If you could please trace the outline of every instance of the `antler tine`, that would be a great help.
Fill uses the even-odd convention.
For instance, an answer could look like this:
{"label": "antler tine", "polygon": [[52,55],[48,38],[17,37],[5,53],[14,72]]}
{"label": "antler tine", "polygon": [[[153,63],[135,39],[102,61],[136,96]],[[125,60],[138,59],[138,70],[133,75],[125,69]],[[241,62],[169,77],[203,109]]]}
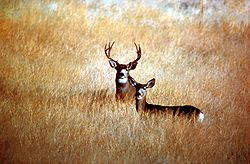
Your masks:
{"label": "antler tine", "polygon": [[[105,45],[104,50],[106,55],[108,59],[113,60],[115,60],[110,57],[110,52],[112,48],[113,44],[114,46],[115,41],[114,40],[110,46],[110,41],[109,43]],[[108,44],[108,48],[107,46]]]}
{"label": "antler tine", "polygon": [[137,55],[138,55],[136,60],[132,61],[134,62],[137,62],[141,57],[141,49],[139,44],[138,43],[138,47],[136,43],[134,43],[136,47],[136,51]]}

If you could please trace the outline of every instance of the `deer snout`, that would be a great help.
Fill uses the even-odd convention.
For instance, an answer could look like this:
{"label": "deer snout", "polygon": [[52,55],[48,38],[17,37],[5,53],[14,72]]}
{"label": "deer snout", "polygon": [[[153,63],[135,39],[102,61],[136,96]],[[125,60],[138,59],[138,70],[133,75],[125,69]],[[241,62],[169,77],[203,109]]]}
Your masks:
{"label": "deer snout", "polygon": [[122,72],[120,72],[119,75],[121,77],[122,77],[126,75]]}
{"label": "deer snout", "polygon": [[146,92],[146,91],[142,89],[139,89],[136,94],[137,99],[143,99],[144,96],[145,98]]}
{"label": "deer snout", "polygon": [[119,77],[122,78],[127,78],[128,74],[127,70],[126,69],[122,69],[118,74]]}

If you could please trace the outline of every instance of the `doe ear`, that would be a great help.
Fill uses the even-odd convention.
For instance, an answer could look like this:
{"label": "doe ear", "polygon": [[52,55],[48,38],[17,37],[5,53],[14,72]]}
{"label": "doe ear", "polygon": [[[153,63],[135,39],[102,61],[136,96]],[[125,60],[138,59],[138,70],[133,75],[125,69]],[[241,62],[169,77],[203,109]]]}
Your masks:
{"label": "doe ear", "polygon": [[147,82],[146,87],[147,88],[152,88],[155,84],[155,79],[154,78],[152,79],[151,80]]}
{"label": "doe ear", "polygon": [[118,62],[114,60],[109,60],[109,63],[112,68],[116,68],[118,66]]}
{"label": "doe ear", "polygon": [[138,63],[139,62],[129,62],[131,63],[127,64],[127,69],[130,70],[134,70],[136,67]]}
{"label": "doe ear", "polygon": [[135,80],[130,76],[129,75],[128,80],[131,86],[135,87],[137,84]]}

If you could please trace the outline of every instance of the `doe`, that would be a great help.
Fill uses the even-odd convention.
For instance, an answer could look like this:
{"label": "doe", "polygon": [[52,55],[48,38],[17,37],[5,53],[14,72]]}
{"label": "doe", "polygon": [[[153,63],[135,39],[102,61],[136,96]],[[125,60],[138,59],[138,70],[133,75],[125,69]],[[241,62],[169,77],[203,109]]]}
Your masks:
{"label": "doe", "polygon": [[129,84],[128,79],[130,75],[129,76],[129,71],[135,69],[141,56],[141,50],[140,45],[137,46],[135,42],[137,57],[134,61],[132,61],[127,64],[123,64],[117,63],[119,62],[115,60],[110,57],[110,52],[114,43],[114,41],[111,45],[110,42],[108,45],[106,44],[104,49],[106,56],[109,60],[109,63],[112,68],[116,69],[116,76],[115,80],[116,88],[116,92],[115,97],[116,95],[116,100],[123,100],[121,101],[128,100],[133,100],[135,93],[135,89]]}
{"label": "doe", "polygon": [[189,105],[179,106],[165,106],[150,104],[146,102],[146,98],[147,90],[148,88],[152,88],[155,84],[155,79],[153,79],[149,80],[146,84],[142,84],[138,83],[131,77],[129,77],[129,82],[131,85],[131,86],[135,87],[136,91],[135,98],[136,96],[136,109],[138,113],[144,112],[151,113],[157,113],[159,112],[171,114],[173,116],[183,116],[189,119],[196,120],[200,121],[198,122],[203,122],[204,120],[204,113],[202,112],[197,108]]}

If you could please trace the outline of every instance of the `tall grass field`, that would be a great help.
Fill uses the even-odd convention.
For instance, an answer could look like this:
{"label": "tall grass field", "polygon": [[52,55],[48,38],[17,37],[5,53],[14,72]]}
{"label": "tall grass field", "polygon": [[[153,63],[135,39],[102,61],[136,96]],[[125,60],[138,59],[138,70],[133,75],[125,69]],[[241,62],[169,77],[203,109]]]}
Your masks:
{"label": "tall grass field", "polygon": [[[237,163],[246,164],[250,162],[250,19],[250,4],[249,0],[216,2],[214,1],[153,1],[158,5],[151,5],[150,1],[129,1],[117,3],[108,1],[52,0],[1,0],[0,5],[0,163],[187,163],[192,164],[209,163]],[[141,117],[136,111],[135,102],[120,103],[115,101],[115,77],[116,71],[110,67],[104,52],[104,45],[112,41],[116,41],[111,51],[111,57],[121,63],[126,64],[135,59],[137,55],[134,43],[139,44],[142,51],[142,56],[135,70],[130,71],[130,75],[142,84],[153,78],[156,78],[156,85],[147,92],[147,102],[162,105],[193,105],[205,113],[204,123],[192,123],[181,118],[173,120],[171,116],[154,115]]]}

